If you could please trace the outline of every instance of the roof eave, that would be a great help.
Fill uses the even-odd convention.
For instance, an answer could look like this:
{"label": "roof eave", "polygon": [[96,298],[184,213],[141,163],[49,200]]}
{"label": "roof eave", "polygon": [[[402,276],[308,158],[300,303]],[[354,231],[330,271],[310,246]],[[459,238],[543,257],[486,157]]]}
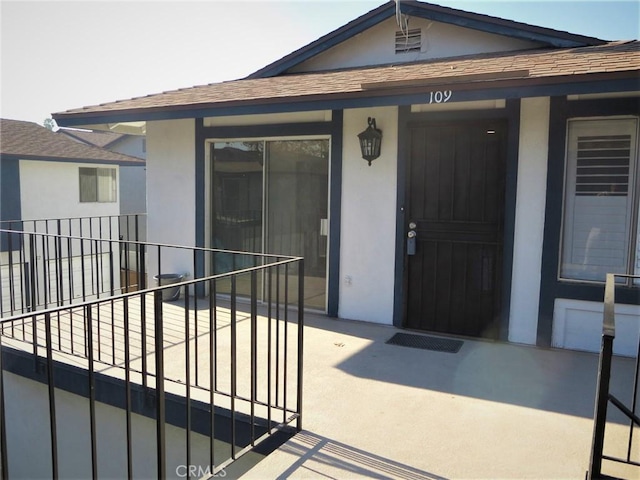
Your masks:
{"label": "roof eave", "polygon": [[40,161],[57,162],[67,163],[90,164],[115,165],[120,166],[144,166],[146,162],[142,159],[120,160],[98,159],[78,158],[72,157],[48,156],[10,153],[0,153],[0,158],[18,160]]}
{"label": "roof eave", "polygon": [[[633,90],[640,90],[639,69],[624,71],[542,77],[477,81],[462,83],[430,82],[424,85],[391,85],[387,88],[364,89],[356,91],[327,94],[317,94],[294,97],[276,97],[213,103],[201,103],[110,111],[62,113],[52,114],[59,126],[73,127],[121,122],[137,122],[246,114],[255,114],[257,109],[263,109],[262,113],[272,113],[278,111],[285,111],[293,105],[317,103],[317,110],[331,109],[333,102],[342,102],[357,99],[421,94],[437,87],[453,87],[456,91],[483,90],[499,91],[500,89],[517,87],[522,89],[522,97],[526,96],[526,87],[580,84],[607,81],[629,81],[634,85]],[[567,94],[572,93],[571,88],[567,88]]]}

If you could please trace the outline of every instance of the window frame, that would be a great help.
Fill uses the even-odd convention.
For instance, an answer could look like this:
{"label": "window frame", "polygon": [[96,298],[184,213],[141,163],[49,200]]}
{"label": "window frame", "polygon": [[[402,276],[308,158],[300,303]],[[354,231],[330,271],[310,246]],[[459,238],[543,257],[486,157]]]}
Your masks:
{"label": "window frame", "polygon": [[[79,188],[78,195],[79,203],[83,204],[94,203],[118,203],[118,169],[115,167],[89,167],[83,166],[78,168],[78,176]],[[95,181],[95,199],[83,199],[83,186],[82,184],[83,170],[86,177],[90,175],[87,171],[94,171],[91,175]],[[102,192],[103,193],[108,193],[107,200],[101,200],[101,190],[99,180],[101,172],[109,172],[110,181],[109,183],[108,192]]]}
{"label": "window frame", "polygon": [[[558,246],[557,281],[563,284],[582,284],[599,286],[605,284],[605,279],[600,280],[572,278],[563,275],[563,259],[565,255],[565,240],[567,221],[567,217],[569,181],[572,180],[574,184],[574,193],[577,173],[576,169],[570,170],[570,151],[573,146],[570,142],[572,138],[571,133],[572,124],[583,122],[609,122],[635,120],[635,129],[633,133],[636,143],[631,145],[629,172],[628,194],[630,207],[627,207],[628,223],[626,261],[625,272],[619,272],[623,275],[635,275],[640,274],[640,267],[637,262],[640,261],[640,162],[640,117],[636,115],[611,115],[607,116],[570,117],[566,119],[565,130],[564,170],[560,232]],[[618,284],[633,287],[640,287],[640,282],[629,279],[619,279]],[[573,179],[569,178],[573,173]],[[572,206],[576,203],[572,201]]]}

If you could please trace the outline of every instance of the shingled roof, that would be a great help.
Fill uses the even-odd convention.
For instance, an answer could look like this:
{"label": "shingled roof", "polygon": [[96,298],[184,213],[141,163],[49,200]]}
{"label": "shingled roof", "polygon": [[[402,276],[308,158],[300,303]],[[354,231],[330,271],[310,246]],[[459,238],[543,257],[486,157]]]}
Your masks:
{"label": "shingled roof", "polygon": [[94,131],[66,129],[60,129],[55,133],[63,134],[76,139],[86,144],[92,145],[100,148],[104,148],[123,138],[125,135],[121,133]]}
{"label": "shingled roof", "polygon": [[402,93],[408,89],[424,88],[435,85],[450,85],[459,88],[491,88],[501,86],[499,81],[509,80],[511,86],[568,83],[595,79],[637,78],[640,70],[640,41],[618,41],[596,46],[558,49],[542,49],[473,55],[414,63],[284,75],[266,78],[246,79],[204,85],[60,112],[53,115],[59,124],[74,124],[74,119],[89,119],[114,114],[130,116],[132,120],[145,120],[145,114],[153,112],[219,108],[240,106],[365,97]]}
{"label": "shingled roof", "polygon": [[51,131],[44,127],[32,122],[6,119],[0,119],[0,156],[4,156],[23,159],[48,160],[56,160],[126,165],[131,164],[144,164],[144,160],[80,143],[62,134]]}

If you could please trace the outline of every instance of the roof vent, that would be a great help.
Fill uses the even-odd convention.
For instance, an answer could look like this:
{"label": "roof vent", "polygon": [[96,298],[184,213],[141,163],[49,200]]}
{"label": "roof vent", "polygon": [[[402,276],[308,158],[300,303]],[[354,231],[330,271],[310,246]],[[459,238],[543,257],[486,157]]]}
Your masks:
{"label": "roof vent", "polygon": [[405,32],[400,31],[396,31],[395,38],[395,52],[396,54],[412,52],[420,52],[422,43],[421,34],[421,29],[413,29]]}

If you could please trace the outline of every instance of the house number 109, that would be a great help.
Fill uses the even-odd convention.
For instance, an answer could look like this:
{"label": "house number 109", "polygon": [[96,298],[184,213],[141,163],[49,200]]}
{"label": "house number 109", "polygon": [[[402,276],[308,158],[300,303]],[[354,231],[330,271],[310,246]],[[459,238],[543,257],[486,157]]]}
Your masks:
{"label": "house number 109", "polygon": [[448,90],[446,91],[441,91],[429,92],[429,104],[436,103],[445,103],[451,99],[452,95],[452,91]]}

